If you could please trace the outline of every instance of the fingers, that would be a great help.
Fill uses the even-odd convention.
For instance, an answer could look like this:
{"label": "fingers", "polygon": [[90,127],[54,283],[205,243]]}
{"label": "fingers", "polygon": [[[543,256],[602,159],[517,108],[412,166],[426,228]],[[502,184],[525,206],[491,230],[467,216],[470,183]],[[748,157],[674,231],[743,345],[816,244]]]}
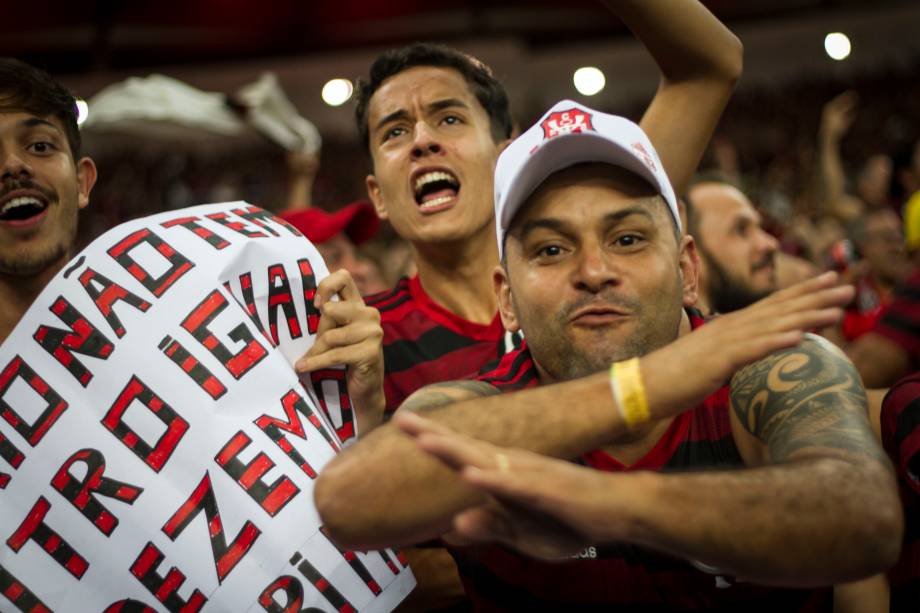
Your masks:
{"label": "fingers", "polygon": [[835,286],[838,282],[838,274],[833,271],[829,271],[805,280],[773,293],[769,296],[757,302],[753,306],[780,302],[798,296],[806,295],[817,291]]}
{"label": "fingers", "polygon": [[[309,352],[299,359],[295,364],[295,372],[302,373],[316,371],[342,365],[350,367],[359,367],[374,364],[378,359],[382,360],[379,349],[379,344],[369,341],[361,344],[324,350],[323,352],[314,355]],[[373,371],[375,367],[370,367],[366,371]]]}
{"label": "fingers", "polygon": [[402,432],[411,436],[416,437],[424,433],[443,434],[447,435],[453,432],[448,427],[429,419],[427,419],[409,410],[399,410],[394,415],[392,421]]}
{"label": "fingers", "polygon": [[494,466],[497,449],[492,445],[471,439],[455,433],[446,434],[440,433],[422,433],[415,438],[419,447],[451,468],[458,471],[470,466],[478,468],[484,468]]}
{"label": "fingers", "polygon": [[456,515],[453,521],[454,535],[461,537],[454,540],[466,545],[470,545],[496,541],[513,544],[513,530],[508,517],[498,509],[493,506],[479,506],[464,511]]}
{"label": "fingers", "polygon": [[375,308],[364,306],[363,301],[326,302],[321,308],[320,323],[314,343],[304,356],[295,363],[295,371],[303,372],[339,364],[354,365],[369,360],[380,358],[383,331],[380,325],[380,314]]}
{"label": "fingers", "polygon": [[319,309],[325,304],[334,296],[338,294],[343,301],[360,301],[363,305],[363,300],[351,275],[344,268],[331,273],[319,283],[314,300],[314,306]]}

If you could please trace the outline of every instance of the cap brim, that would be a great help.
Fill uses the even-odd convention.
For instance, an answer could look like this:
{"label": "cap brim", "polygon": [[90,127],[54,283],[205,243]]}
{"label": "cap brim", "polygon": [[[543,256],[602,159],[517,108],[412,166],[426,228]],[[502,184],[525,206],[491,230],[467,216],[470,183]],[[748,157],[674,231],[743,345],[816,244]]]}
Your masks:
{"label": "cap brim", "polygon": [[541,145],[518,169],[515,175],[507,179],[507,183],[511,186],[505,198],[506,205],[502,209],[502,219],[498,220],[500,227],[507,228],[522,203],[552,174],[577,164],[597,162],[619,167],[631,172],[643,179],[659,194],[667,193],[665,187],[660,184],[655,174],[630,151],[612,140],[595,132],[584,132],[557,136]]}

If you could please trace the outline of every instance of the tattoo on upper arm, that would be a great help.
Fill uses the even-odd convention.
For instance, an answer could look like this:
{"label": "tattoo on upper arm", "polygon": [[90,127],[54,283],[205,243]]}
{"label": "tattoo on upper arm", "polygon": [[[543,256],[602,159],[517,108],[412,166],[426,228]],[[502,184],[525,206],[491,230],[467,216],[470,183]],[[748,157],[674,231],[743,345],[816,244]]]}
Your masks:
{"label": "tattoo on upper arm", "polygon": [[468,380],[458,380],[432,384],[418,390],[403,402],[399,409],[416,412],[427,411],[457,402],[477,397],[483,397],[499,394],[499,390],[490,384],[482,381]]}
{"label": "tattoo on upper arm", "polygon": [[808,338],[797,347],[778,352],[737,372],[731,381],[731,406],[744,428],[767,445],[771,461],[780,462],[816,450],[833,450],[859,454],[884,461],[884,453],[875,440],[868,421],[866,395],[858,373],[850,362],[838,352],[824,345],[826,341]]}

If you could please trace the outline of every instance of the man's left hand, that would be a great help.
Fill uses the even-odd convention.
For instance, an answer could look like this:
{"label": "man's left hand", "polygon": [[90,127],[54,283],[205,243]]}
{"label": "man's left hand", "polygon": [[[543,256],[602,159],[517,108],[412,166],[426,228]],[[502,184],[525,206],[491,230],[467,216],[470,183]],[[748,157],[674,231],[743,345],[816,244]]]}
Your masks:
{"label": "man's left hand", "polygon": [[[344,270],[339,270],[328,275],[318,286],[314,302],[321,314],[315,342],[308,352],[295,363],[295,370],[300,374],[344,364],[347,368],[346,381],[359,432],[365,434],[381,423],[385,404],[383,385],[384,371],[382,344],[383,331],[380,325],[380,315],[376,309],[366,306],[350,274]],[[331,299],[336,295],[340,298],[337,302]]]}

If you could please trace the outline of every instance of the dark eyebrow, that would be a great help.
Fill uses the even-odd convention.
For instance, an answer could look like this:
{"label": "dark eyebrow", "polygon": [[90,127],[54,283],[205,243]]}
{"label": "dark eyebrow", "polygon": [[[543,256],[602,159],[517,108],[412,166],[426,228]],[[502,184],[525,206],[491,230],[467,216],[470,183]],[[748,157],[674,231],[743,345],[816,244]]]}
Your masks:
{"label": "dark eyebrow", "polygon": [[[514,233],[519,240],[523,242],[527,235],[534,230],[541,228],[557,232],[561,234],[567,234],[567,224],[559,219],[553,218],[540,218],[531,220],[525,221],[517,232]],[[644,207],[638,206],[632,206],[606,215],[603,219],[604,224],[610,226],[620,223],[627,218],[636,215],[642,216],[655,223],[654,215]]]}
{"label": "dark eyebrow", "polygon": [[449,98],[435,101],[428,105],[428,111],[437,111],[452,107],[469,108],[466,102],[456,98]]}
{"label": "dark eyebrow", "polygon": [[374,133],[386,124],[398,119],[402,119],[408,117],[408,113],[405,109],[400,109],[384,117],[378,122],[374,128]]}
{"label": "dark eyebrow", "polygon": [[645,217],[654,223],[655,217],[646,207],[636,206],[632,206],[613,213],[608,214],[603,218],[606,223],[611,225],[622,222],[624,219],[633,215],[640,215]]}
{"label": "dark eyebrow", "polygon": [[[463,108],[469,108],[468,104],[461,100],[456,98],[446,98],[448,99],[437,100],[429,104],[426,109],[430,112],[436,112],[448,108],[458,107]],[[385,125],[390,122],[406,118],[410,115],[405,109],[400,109],[383,117],[375,126],[374,131],[378,130]]]}
{"label": "dark eyebrow", "polygon": [[31,117],[22,121],[21,124],[22,125],[29,128],[36,127],[50,127],[59,132],[61,131],[55,124],[47,120],[35,117]]}

